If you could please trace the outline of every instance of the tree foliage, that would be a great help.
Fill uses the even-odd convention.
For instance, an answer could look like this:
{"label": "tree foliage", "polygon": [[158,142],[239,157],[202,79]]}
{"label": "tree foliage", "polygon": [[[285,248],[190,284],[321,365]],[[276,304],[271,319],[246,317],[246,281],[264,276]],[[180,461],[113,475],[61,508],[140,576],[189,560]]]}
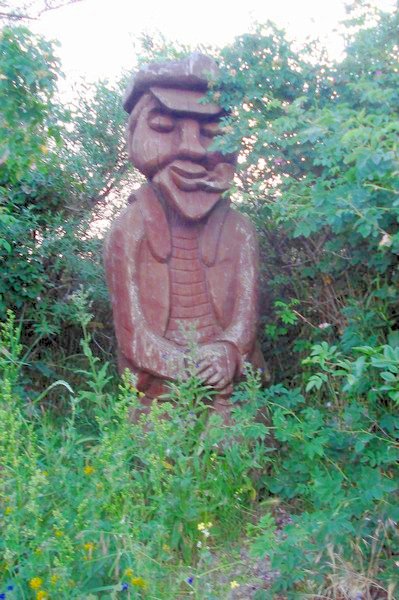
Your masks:
{"label": "tree foliage", "polygon": [[[320,325],[331,339],[341,335],[347,349],[364,342],[383,342],[391,330],[396,328],[398,235],[397,231],[398,213],[398,51],[397,40],[398,14],[378,14],[372,26],[362,28],[348,37],[345,60],[332,64],[312,45],[295,52],[285,39],[284,34],[272,26],[261,28],[254,34],[241,37],[233,46],[223,51],[224,76],[219,93],[223,104],[235,106],[233,116],[226,123],[228,133],[220,146],[227,151],[239,147],[242,157],[237,193],[258,225],[263,247],[264,284],[273,305],[276,301],[299,302],[291,340],[294,344],[303,329],[306,340],[316,334]],[[282,333],[286,340],[286,329],[276,310],[265,317],[266,337],[274,345]],[[349,25],[359,27],[361,23],[351,20]],[[283,354],[288,349],[283,341]]]}
{"label": "tree foliage", "polygon": [[[98,315],[109,322],[107,298],[101,267],[101,233],[95,228],[95,221],[104,217],[104,204],[111,193],[115,199],[124,185],[135,180],[128,168],[124,146],[124,118],[120,100],[121,89],[102,82],[84,94],[75,106],[65,107],[59,102],[56,92],[60,69],[52,45],[23,28],[4,28],[1,39],[1,59],[0,102],[2,107],[0,145],[0,266],[2,273],[0,284],[0,313],[4,319],[6,308],[12,308],[24,324],[25,342],[43,336],[44,344],[36,344],[35,352],[38,357],[53,345],[70,354],[80,346],[75,336],[68,298],[83,283],[90,288],[96,301]],[[104,343],[109,346],[108,336],[99,331]]]}

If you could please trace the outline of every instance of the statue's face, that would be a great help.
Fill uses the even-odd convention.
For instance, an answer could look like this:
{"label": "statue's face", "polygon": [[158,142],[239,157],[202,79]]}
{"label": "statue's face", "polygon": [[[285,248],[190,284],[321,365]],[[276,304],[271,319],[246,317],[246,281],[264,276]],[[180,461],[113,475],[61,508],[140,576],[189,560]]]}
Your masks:
{"label": "statue's face", "polygon": [[234,172],[234,158],[209,150],[214,137],[220,134],[218,110],[207,110],[206,106],[198,104],[199,92],[169,89],[158,92],[162,102],[154,94],[148,93],[144,95],[134,109],[132,130],[129,141],[130,158],[135,166],[152,181],[161,192],[167,202],[184,217],[191,220],[201,219],[211,210],[220,198],[220,194],[229,188]]}

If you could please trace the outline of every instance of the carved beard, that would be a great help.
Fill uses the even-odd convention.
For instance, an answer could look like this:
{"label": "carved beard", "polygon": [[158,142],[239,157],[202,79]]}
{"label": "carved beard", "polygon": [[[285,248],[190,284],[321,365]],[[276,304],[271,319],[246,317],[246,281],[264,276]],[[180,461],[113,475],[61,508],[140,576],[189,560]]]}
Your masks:
{"label": "carved beard", "polygon": [[198,221],[205,217],[213,208],[221,197],[221,193],[228,190],[235,169],[230,163],[219,163],[211,172],[200,164],[185,160],[175,160],[159,171],[153,178],[153,182],[169,205],[182,216],[186,219],[192,221]]}

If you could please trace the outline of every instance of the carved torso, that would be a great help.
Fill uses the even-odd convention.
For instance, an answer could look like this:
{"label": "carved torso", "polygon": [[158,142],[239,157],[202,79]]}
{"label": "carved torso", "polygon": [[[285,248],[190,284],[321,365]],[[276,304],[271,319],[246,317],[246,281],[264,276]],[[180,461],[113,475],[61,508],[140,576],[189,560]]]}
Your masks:
{"label": "carved torso", "polygon": [[199,239],[203,225],[199,224],[188,225],[183,223],[175,222],[171,224],[171,233],[172,251],[169,263],[171,302],[169,320],[165,337],[170,340],[182,346],[186,346],[188,340],[193,338],[199,344],[205,343],[215,339],[217,335],[221,333],[221,329],[217,322],[210,300],[209,292],[206,280],[205,270],[199,255]]}

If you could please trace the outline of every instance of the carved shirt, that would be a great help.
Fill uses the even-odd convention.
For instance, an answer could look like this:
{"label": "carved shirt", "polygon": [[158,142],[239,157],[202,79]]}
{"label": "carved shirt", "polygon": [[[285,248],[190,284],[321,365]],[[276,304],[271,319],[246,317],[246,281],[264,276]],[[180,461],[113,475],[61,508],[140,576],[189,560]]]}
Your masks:
{"label": "carved shirt", "polygon": [[165,337],[179,345],[187,345],[189,340],[194,340],[199,344],[207,343],[215,339],[221,331],[216,319],[210,300],[205,274],[205,269],[199,257],[199,239],[202,225],[196,224],[188,226],[180,223],[171,223],[171,234],[172,250],[169,265],[171,292],[170,316]]}

